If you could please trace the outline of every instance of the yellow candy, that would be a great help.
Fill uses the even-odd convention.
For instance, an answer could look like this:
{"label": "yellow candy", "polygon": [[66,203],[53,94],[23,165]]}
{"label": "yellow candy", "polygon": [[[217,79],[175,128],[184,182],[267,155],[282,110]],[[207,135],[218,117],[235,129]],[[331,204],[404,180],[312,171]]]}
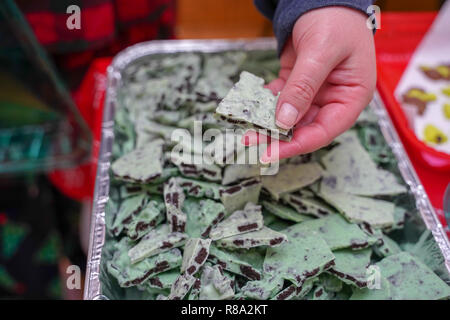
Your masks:
{"label": "yellow candy", "polygon": [[438,66],[437,68],[436,66],[436,71],[444,78],[446,78],[450,76],[450,68],[447,66]]}
{"label": "yellow candy", "polygon": [[445,103],[447,104],[444,104],[443,108],[443,112],[446,118],[449,119],[450,119],[450,103]]}
{"label": "yellow candy", "polygon": [[445,143],[448,139],[446,135],[439,129],[433,125],[430,124],[425,127],[424,132],[424,139],[426,142],[438,144]]}
{"label": "yellow candy", "polygon": [[407,96],[412,98],[416,98],[423,101],[432,101],[436,100],[436,95],[432,93],[426,93],[420,90],[416,89],[411,89],[407,94]]}
{"label": "yellow candy", "polygon": [[450,96],[450,86],[446,87],[442,89],[442,93],[443,93],[448,96]]}

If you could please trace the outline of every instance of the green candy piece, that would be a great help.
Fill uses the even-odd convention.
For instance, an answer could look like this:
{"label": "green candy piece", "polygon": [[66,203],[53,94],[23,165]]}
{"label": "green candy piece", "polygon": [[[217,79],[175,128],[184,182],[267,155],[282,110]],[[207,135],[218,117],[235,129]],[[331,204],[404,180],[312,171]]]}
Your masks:
{"label": "green candy piece", "polygon": [[312,300],[329,300],[330,297],[328,293],[325,289],[320,283],[319,285],[317,285],[312,294]]}
{"label": "green candy piece", "polygon": [[164,184],[164,200],[166,208],[166,213],[167,219],[171,232],[184,232],[186,224],[187,218],[186,214],[182,210],[183,203],[185,199],[185,195],[183,189],[180,187],[176,178],[172,178]]}
{"label": "green candy piece", "polygon": [[442,280],[424,264],[418,259],[406,252],[402,252],[397,254],[388,256],[376,264],[380,268],[381,276],[387,279],[391,285],[394,299],[407,300],[424,300],[447,299],[450,297],[450,286]]}
{"label": "green candy piece", "polygon": [[246,249],[261,246],[268,246],[272,247],[279,246],[287,240],[286,236],[282,233],[277,232],[267,227],[263,227],[262,229],[221,239],[216,241],[216,245],[223,248],[232,249],[237,249],[244,248]]}
{"label": "green candy piece", "polygon": [[382,244],[377,246],[373,247],[375,253],[380,257],[385,257],[402,252],[402,251],[398,244],[393,240],[384,234],[382,237]]}
{"label": "green candy piece", "polygon": [[198,198],[206,198],[216,200],[220,200],[220,196],[221,186],[217,184],[213,183],[200,181],[191,179],[178,177],[177,179],[179,184],[183,189],[186,195]]}
{"label": "green candy piece", "polygon": [[184,298],[188,293],[189,291],[194,285],[197,279],[192,275],[184,273],[179,275],[173,284],[171,288],[170,294],[168,295],[167,300],[180,300]]}
{"label": "green candy piece", "polygon": [[323,170],[319,164],[315,162],[310,163],[300,164],[286,164],[280,167],[278,173],[275,175],[266,175],[261,177],[263,188],[267,190],[275,200],[279,200],[282,194],[293,192],[311,184],[321,178]]}
{"label": "green candy piece", "polygon": [[282,200],[289,205],[295,209],[298,213],[310,215],[319,218],[335,213],[334,209],[325,203],[315,198],[308,197],[306,198],[302,196],[297,193],[290,193],[282,195]]}
{"label": "green candy piece", "polygon": [[394,212],[395,206],[393,203],[381,200],[377,200],[365,197],[356,196],[348,193],[344,193],[328,186],[334,185],[336,180],[334,176],[328,176],[322,179],[320,194],[323,199],[332,205],[351,222],[358,223],[365,222],[375,228],[391,227],[394,223]]}
{"label": "green candy piece", "polygon": [[263,227],[264,224],[261,210],[261,206],[248,202],[243,210],[237,210],[224,220],[220,222],[210,231],[209,236],[212,240],[218,240],[224,238],[233,236],[252,231],[259,230]]}
{"label": "green candy piece", "polygon": [[259,165],[247,164],[233,164],[225,167],[222,179],[222,185],[228,185],[232,183],[250,178],[259,177],[261,168]]}
{"label": "green candy piece", "polygon": [[186,243],[184,249],[183,259],[181,268],[181,272],[189,275],[193,275],[202,267],[206,260],[209,254],[209,250],[211,243],[211,239],[190,238]]}
{"label": "green candy piece", "polygon": [[152,292],[151,288],[152,289],[170,289],[177,278],[181,272],[177,269],[173,269],[159,274],[149,279],[136,287],[141,290],[146,290]]}
{"label": "green candy piece", "polygon": [[258,203],[259,196],[262,186],[261,182],[257,179],[251,179],[240,182],[239,184],[221,189],[220,194],[220,198],[226,210],[226,213],[229,214],[241,209],[249,202],[254,203]]}
{"label": "green candy piece", "polygon": [[267,201],[263,201],[262,203],[265,209],[266,209],[271,213],[274,215],[283,219],[295,222],[302,222],[304,219],[304,217],[296,212],[296,211],[288,207],[281,205],[277,203]]}
{"label": "green candy piece", "polygon": [[406,192],[407,190],[404,186],[398,183],[397,179],[393,173],[378,168],[367,152],[361,145],[354,131],[349,131],[339,137],[341,144],[334,148],[322,158],[322,162],[325,166],[328,172],[332,173],[335,179],[334,185],[334,189],[339,190],[341,192],[367,196],[382,195],[394,195]]}
{"label": "green candy piece", "polygon": [[390,300],[394,299],[392,286],[388,280],[384,277],[380,277],[379,282],[379,288],[354,288],[353,293],[348,300]]}
{"label": "green candy piece", "polygon": [[321,272],[330,268],[334,262],[334,256],[324,239],[308,228],[302,226],[303,222],[283,230],[289,241],[275,248],[268,248],[264,264],[264,272],[274,274],[278,274],[285,279],[291,281],[298,287],[302,285],[304,281],[310,278],[317,277]]}
{"label": "green candy piece", "polygon": [[112,260],[107,262],[107,271],[117,279],[121,287],[128,287],[137,285],[142,283],[151,277],[163,272],[173,269],[180,266],[182,261],[182,256],[180,251],[176,248],[171,249],[158,255],[152,257],[146,258],[138,263],[132,264],[128,252],[132,245],[132,243],[126,238],[124,238],[114,246],[116,250],[112,258]]}
{"label": "green candy piece", "polygon": [[225,97],[219,104],[216,111],[220,118],[248,129],[253,127],[267,129],[270,134],[275,134],[279,135],[278,139],[284,139],[289,141],[292,137],[292,130],[286,130],[278,127],[275,123],[275,110],[278,97],[273,95],[271,90],[264,88],[264,79],[258,77],[248,72],[244,71],[240,74],[240,79],[232,88]]}
{"label": "green candy piece", "polygon": [[319,277],[319,281],[320,283],[324,288],[327,292],[331,292],[336,293],[341,291],[343,287],[343,282],[338,278],[330,274],[326,273],[322,273]]}
{"label": "green candy piece", "polygon": [[185,201],[182,210],[187,214],[186,233],[191,237],[197,238],[200,237],[208,237],[211,229],[225,217],[225,208],[221,203],[208,199],[201,200],[188,197]]}
{"label": "green candy piece", "polygon": [[150,230],[157,226],[164,220],[165,216],[165,207],[163,202],[159,201],[151,200],[142,210],[135,215],[130,223],[125,227],[128,237],[133,240],[137,240],[143,237]]}
{"label": "green candy piece", "polygon": [[138,183],[148,183],[162,175],[162,170],[163,170],[161,162],[163,140],[158,139],[140,148],[136,149],[116,160],[111,166],[112,171],[116,178],[126,181]]}
{"label": "green candy piece", "polygon": [[314,284],[317,280],[317,278],[312,278],[305,281],[304,282],[301,286],[297,286],[293,284],[287,287],[276,295],[272,300],[299,300],[303,298],[313,289],[314,285]]}
{"label": "green candy piece", "polygon": [[[167,156],[173,164],[177,166],[181,174],[184,176],[192,178],[202,178],[206,180],[213,181],[222,181],[222,169],[218,165],[212,164],[194,164],[192,159],[185,159],[177,153],[168,152]],[[191,158],[190,155],[186,158]]]}
{"label": "green candy piece", "polygon": [[147,204],[148,199],[148,195],[145,193],[140,193],[142,194],[125,199],[121,204],[112,224],[112,233],[116,236],[118,236],[126,226],[132,222],[134,216],[138,214]]}
{"label": "green candy piece", "polygon": [[244,253],[237,251],[229,251],[221,250],[214,246],[211,246],[209,255],[208,260],[215,264],[219,265],[225,270],[227,270],[233,273],[241,275],[251,280],[260,280],[262,276],[261,269],[263,261],[263,257],[259,253],[249,250]]}
{"label": "green candy piece", "polygon": [[259,300],[266,300],[274,297],[283,287],[284,279],[276,275],[266,275],[260,280],[248,281],[245,286],[241,288],[241,294],[245,297],[250,299]]}
{"label": "green candy piece", "polygon": [[330,268],[327,272],[335,276],[345,283],[359,287],[359,288],[363,288],[367,286],[367,282],[368,276],[367,268],[370,263],[370,259],[372,251],[370,248],[356,251],[349,249],[344,249],[333,251],[335,258],[335,265]]}
{"label": "green candy piece", "polygon": [[[376,240],[368,235],[359,228],[358,225],[347,222],[340,214],[333,214],[323,218],[306,221],[300,225],[301,228],[306,227],[312,231],[317,233],[320,237],[324,239],[331,250],[334,250],[346,248],[350,248],[356,250],[366,248],[374,244]],[[296,228],[294,225],[292,229]]]}
{"label": "green candy piece", "polygon": [[128,253],[131,263],[136,263],[144,259],[158,254],[170,250],[171,248],[183,246],[186,241],[188,235],[178,232],[170,232],[169,227],[166,223],[158,228],[151,231],[146,235],[133,247],[128,251]]}
{"label": "green candy piece", "polygon": [[201,285],[199,295],[199,300],[227,300],[233,298],[234,294],[233,282],[231,279],[224,275],[222,269],[218,266],[211,267],[205,264],[201,277]]}

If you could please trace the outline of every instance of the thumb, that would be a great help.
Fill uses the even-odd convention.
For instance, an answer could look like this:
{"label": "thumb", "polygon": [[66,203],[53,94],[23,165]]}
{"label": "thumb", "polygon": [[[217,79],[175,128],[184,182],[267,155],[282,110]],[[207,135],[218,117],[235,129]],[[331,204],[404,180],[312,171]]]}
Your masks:
{"label": "thumb", "polygon": [[290,129],[300,120],[307,111],[311,105],[315,96],[326,79],[337,63],[334,55],[327,53],[331,50],[325,50],[311,46],[302,46],[292,70],[281,93],[277,104],[276,125],[284,129]]}

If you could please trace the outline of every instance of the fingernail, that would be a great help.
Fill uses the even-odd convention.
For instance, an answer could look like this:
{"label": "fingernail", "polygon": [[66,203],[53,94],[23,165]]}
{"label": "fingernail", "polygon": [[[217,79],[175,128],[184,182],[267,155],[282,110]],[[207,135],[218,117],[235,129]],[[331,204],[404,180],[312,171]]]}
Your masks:
{"label": "fingernail", "polygon": [[285,129],[289,129],[293,127],[295,123],[298,116],[298,111],[295,107],[288,103],[283,103],[278,113],[276,120],[276,125],[281,128]]}

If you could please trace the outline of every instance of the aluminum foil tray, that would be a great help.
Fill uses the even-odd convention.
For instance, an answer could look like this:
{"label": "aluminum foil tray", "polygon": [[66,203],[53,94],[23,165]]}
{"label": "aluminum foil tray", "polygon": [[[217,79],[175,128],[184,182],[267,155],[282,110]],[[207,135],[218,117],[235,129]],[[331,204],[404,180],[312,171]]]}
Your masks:
{"label": "aluminum foil tray", "polygon": [[[148,59],[157,54],[168,54],[184,52],[202,52],[206,53],[239,50],[247,51],[254,50],[273,50],[277,47],[274,39],[263,38],[254,40],[186,40],[152,41],[135,45],[126,49],[117,55],[108,69],[108,80],[106,97],[103,116],[101,146],[98,161],[98,165],[91,220],[90,238],[84,296],[88,300],[108,299],[102,295],[100,276],[101,255],[105,237],[105,208],[109,195],[109,175],[110,161],[114,139],[113,129],[115,109],[119,106],[117,92],[123,83],[122,76],[127,67],[142,60]],[[450,244],[443,227],[439,221],[419,179],[416,174],[379,95],[375,93],[371,106],[378,117],[378,123],[385,139],[391,148],[397,160],[399,170],[405,182],[409,185],[411,192],[414,196],[417,208],[426,226],[432,233],[442,252],[447,269],[450,273]]]}

